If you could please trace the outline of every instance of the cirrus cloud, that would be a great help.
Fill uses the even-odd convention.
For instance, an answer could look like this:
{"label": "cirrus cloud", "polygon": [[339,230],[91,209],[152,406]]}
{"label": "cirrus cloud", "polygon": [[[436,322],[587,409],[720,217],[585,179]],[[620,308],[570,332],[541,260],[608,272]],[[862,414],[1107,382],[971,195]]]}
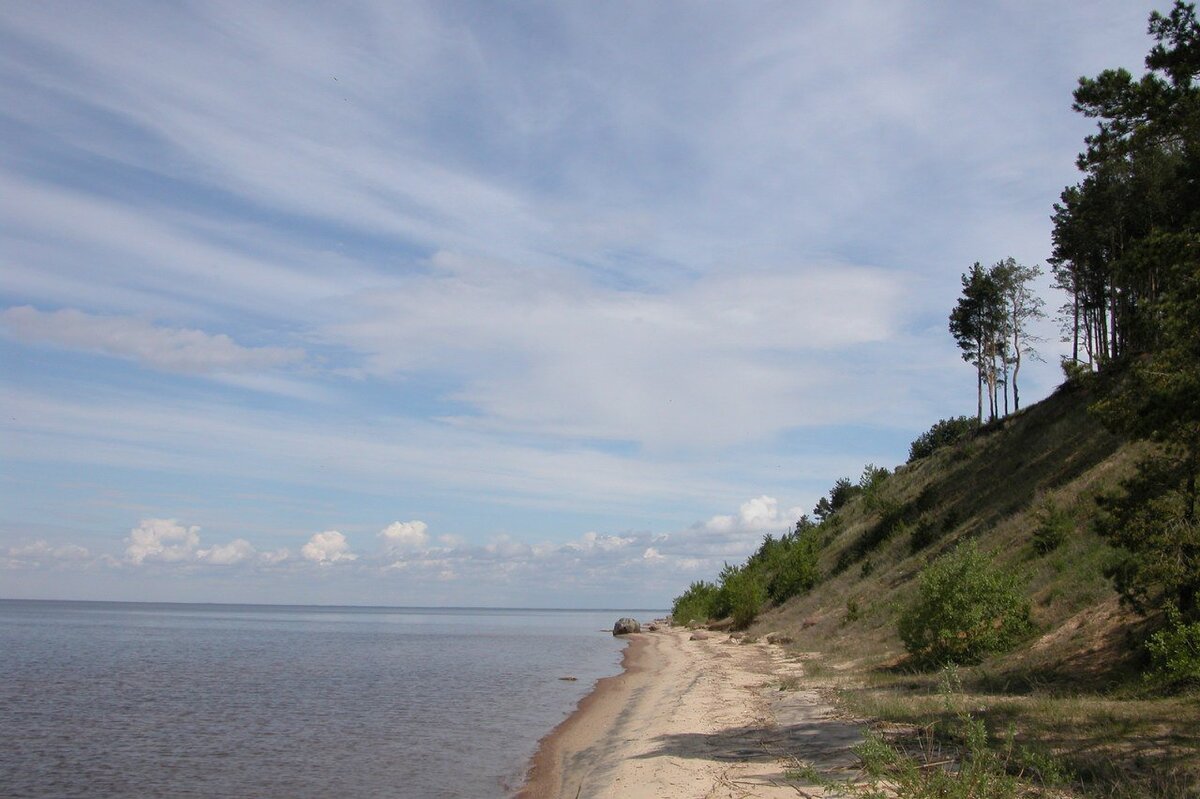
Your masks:
{"label": "cirrus cloud", "polygon": [[49,344],[71,349],[133,360],[144,366],[165,371],[199,374],[247,372],[296,364],[304,360],[305,352],[300,348],[266,347],[245,347],[224,334],[211,334],[200,330],[159,326],[140,318],[91,314],[75,309],[64,309],[48,312],[28,306],[19,306],[0,311],[0,322],[10,335],[29,343]]}

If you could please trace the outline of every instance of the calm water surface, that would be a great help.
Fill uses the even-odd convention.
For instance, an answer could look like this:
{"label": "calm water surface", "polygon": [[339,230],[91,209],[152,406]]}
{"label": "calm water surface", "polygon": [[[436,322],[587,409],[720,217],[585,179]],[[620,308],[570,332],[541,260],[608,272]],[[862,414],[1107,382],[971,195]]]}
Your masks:
{"label": "calm water surface", "polygon": [[539,739],[559,722],[599,677],[618,672],[622,643],[605,632],[620,614],[648,618],[661,612],[358,608],[0,601],[0,795],[7,797],[316,797],[358,799],[390,797],[495,799],[513,794]]}

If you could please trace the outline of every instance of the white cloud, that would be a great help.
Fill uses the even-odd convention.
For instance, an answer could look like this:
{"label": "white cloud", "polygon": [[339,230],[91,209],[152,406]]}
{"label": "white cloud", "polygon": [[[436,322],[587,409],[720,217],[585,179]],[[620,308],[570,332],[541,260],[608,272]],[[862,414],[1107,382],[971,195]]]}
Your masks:
{"label": "white cloud", "polygon": [[718,532],[743,532],[758,533],[790,528],[803,513],[801,508],[791,508],[781,513],[778,506],[778,501],[773,497],[763,495],[747,501],[741,505],[736,515],[718,515],[711,518],[705,525],[707,529]]}
{"label": "white cloud", "polygon": [[333,530],[313,534],[310,539],[301,549],[301,556],[305,559],[321,565],[326,565],[343,561],[354,561],[358,556],[349,550],[349,545],[345,537],[341,532]]}
{"label": "white cloud", "polygon": [[199,527],[185,527],[173,519],[161,519],[151,518],[142,520],[138,527],[131,529],[126,541],[125,557],[127,561],[139,565],[146,561],[180,562],[194,559],[199,542]]}
{"label": "white cloud", "polygon": [[207,550],[199,550],[196,554],[198,559],[217,565],[233,565],[252,558],[256,555],[256,550],[247,540],[238,538],[224,545],[216,545]]}
{"label": "white cloud", "polygon": [[901,277],[882,270],[846,265],[800,264],[787,271],[745,270],[733,276],[709,275],[661,291],[604,288],[582,275],[468,258],[443,251],[432,259],[433,273],[409,277],[398,290],[372,292],[353,299],[354,319],[326,326],[322,336],[329,342],[366,355],[365,371],[391,380],[424,373],[440,374],[462,386],[452,397],[473,409],[453,422],[480,430],[641,442],[652,446],[705,447],[756,440],[790,427],[846,419],[865,403],[884,403],[878,392],[861,391],[848,403],[851,385],[838,386],[824,366],[849,348],[896,341],[908,306]]}
{"label": "white cloud", "polygon": [[[196,526],[184,526],[174,519],[147,518],[142,520],[136,528],[131,529],[125,540],[124,561],[136,565],[141,565],[147,562],[206,564],[217,566],[230,566],[254,559],[259,553],[246,539],[238,538],[227,543],[214,545],[206,549],[200,546],[200,528]],[[265,562],[279,562],[276,555],[265,554],[259,558]]]}
{"label": "white cloud", "polygon": [[483,547],[483,551],[490,555],[505,559],[528,557],[533,555],[533,548],[530,544],[518,540],[508,534],[502,534],[495,537]]}
{"label": "white cloud", "polygon": [[30,543],[9,547],[6,554],[15,561],[39,563],[45,561],[83,562],[89,559],[91,554],[87,548],[73,544],[54,545],[44,540],[39,539]]}
{"label": "white cloud", "polygon": [[385,547],[390,551],[409,551],[426,549],[431,541],[426,523],[418,520],[407,522],[394,522],[382,530],[378,535],[383,539]]}
{"label": "white cloud", "polygon": [[281,548],[273,551],[259,553],[259,560],[265,565],[270,566],[282,563],[290,559],[291,555],[290,551],[285,548]]}
{"label": "white cloud", "polygon": [[603,535],[592,531],[584,533],[577,541],[567,543],[563,546],[564,550],[587,552],[613,552],[625,548],[634,543],[637,539],[632,536]]}
{"label": "white cloud", "polygon": [[0,321],[10,334],[26,342],[52,344],[72,349],[130,359],[148,367],[168,371],[200,374],[247,372],[295,364],[305,358],[303,349],[272,347],[244,347],[223,334],[210,334],[199,330],[156,326],[142,319],[116,316],[100,316],[69,308],[48,313],[29,306],[10,307],[0,313]]}

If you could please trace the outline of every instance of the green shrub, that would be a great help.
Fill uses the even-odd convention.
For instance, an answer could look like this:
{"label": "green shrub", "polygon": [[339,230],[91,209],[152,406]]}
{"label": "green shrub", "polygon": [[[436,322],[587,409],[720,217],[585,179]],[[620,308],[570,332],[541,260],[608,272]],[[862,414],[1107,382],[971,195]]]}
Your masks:
{"label": "green shrub", "polygon": [[771,575],[767,584],[767,594],[772,601],[779,604],[814,587],[819,579],[818,561],[819,553],[814,530],[795,538],[786,539],[774,552],[768,564],[768,569]]}
{"label": "green shrub", "polygon": [[1078,384],[1083,382],[1091,377],[1093,373],[1090,365],[1072,359],[1064,355],[1060,360],[1060,365],[1064,378],[1064,384]]}
{"label": "green shrub", "polygon": [[729,609],[722,616],[727,615],[732,619],[734,628],[743,629],[753,622],[766,600],[766,590],[755,574],[745,569],[736,569],[723,581],[719,594],[722,598],[723,608]]}
{"label": "green shrub", "polygon": [[916,661],[927,664],[974,663],[991,654],[1006,651],[1032,630],[1029,602],[1022,593],[1016,577],[992,565],[987,557],[971,542],[936,560],[921,573],[918,582],[918,598],[900,615],[899,632],[906,648]]}
{"label": "green shrub", "polygon": [[883,500],[881,494],[882,488],[890,474],[889,469],[882,467],[878,467],[873,464],[867,464],[864,468],[859,480],[858,487],[864,498],[865,507],[869,510],[875,511],[880,509],[880,504]]}
{"label": "green shrub", "polygon": [[1172,606],[1168,606],[1168,626],[1152,635],[1147,643],[1151,666],[1145,677],[1150,680],[1171,685],[1200,685],[1200,622],[1184,623],[1177,610]]}
{"label": "green shrub", "polygon": [[912,442],[908,459],[909,463],[932,454],[936,450],[956,442],[979,428],[979,422],[975,417],[960,416],[938,421],[926,432]]}
{"label": "green shrub", "polygon": [[1032,544],[1035,551],[1039,554],[1046,554],[1058,548],[1074,530],[1075,526],[1072,516],[1066,509],[1058,507],[1052,500],[1047,499],[1041,505],[1036,514],[1038,525],[1033,534]]}
{"label": "green shrub", "polygon": [[672,615],[676,624],[686,624],[694,621],[703,623],[713,617],[712,609],[717,592],[717,586],[706,581],[694,581],[685,593],[675,598],[673,604]]}

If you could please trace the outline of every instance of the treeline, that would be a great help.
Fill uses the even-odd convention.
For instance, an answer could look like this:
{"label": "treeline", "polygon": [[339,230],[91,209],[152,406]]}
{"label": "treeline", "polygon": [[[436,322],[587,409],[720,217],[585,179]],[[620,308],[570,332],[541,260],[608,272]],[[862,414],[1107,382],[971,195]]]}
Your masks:
{"label": "treeline", "polygon": [[1074,94],[1075,109],[1099,123],[1077,160],[1084,179],[1066,190],[1055,209],[1053,266],[1057,284],[1068,292],[1072,360],[1100,373],[1109,387],[1094,409],[1109,428],[1127,437],[1155,442],[1133,476],[1100,502],[1104,513],[1099,530],[1125,554],[1110,572],[1126,601],[1145,612],[1163,610],[1183,638],[1191,637],[1195,664],[1200,677],[1200,529],[1196,516],[1197,478],[1200,467],[1200,83],[1200,29],[1194,5],[1177,1],[1168,15],[1151,14],[1148,30],[1155,42],[1145,60],[1147,71],[1139,80],[1123,69],[1108,70],[1093,79],[1082,78]]}
{"label": "treeline", "polygon": [[1148,70],[1139,80],[1123,69],[1106,70],[1094,78],[1082,78],[1074,94],[1074,109],[1099,123],[1076,162],[1085,177],[1064,190],[1054,209],[1052,267],[1056,285],[1069,295],[1063,310],[1064,329],[1072,345],[1072,361],[1100,370],[1127,354],[1154,350],[1164,342],[1171,299],[1189,296],[1194,300],[1200,166],[1200,98],[1195,81],[1200,65],[1199,37],[1194,5],[1177,2],[1169,15],[1152,14],[1148,30],[1156,42],[1144,62]]}

